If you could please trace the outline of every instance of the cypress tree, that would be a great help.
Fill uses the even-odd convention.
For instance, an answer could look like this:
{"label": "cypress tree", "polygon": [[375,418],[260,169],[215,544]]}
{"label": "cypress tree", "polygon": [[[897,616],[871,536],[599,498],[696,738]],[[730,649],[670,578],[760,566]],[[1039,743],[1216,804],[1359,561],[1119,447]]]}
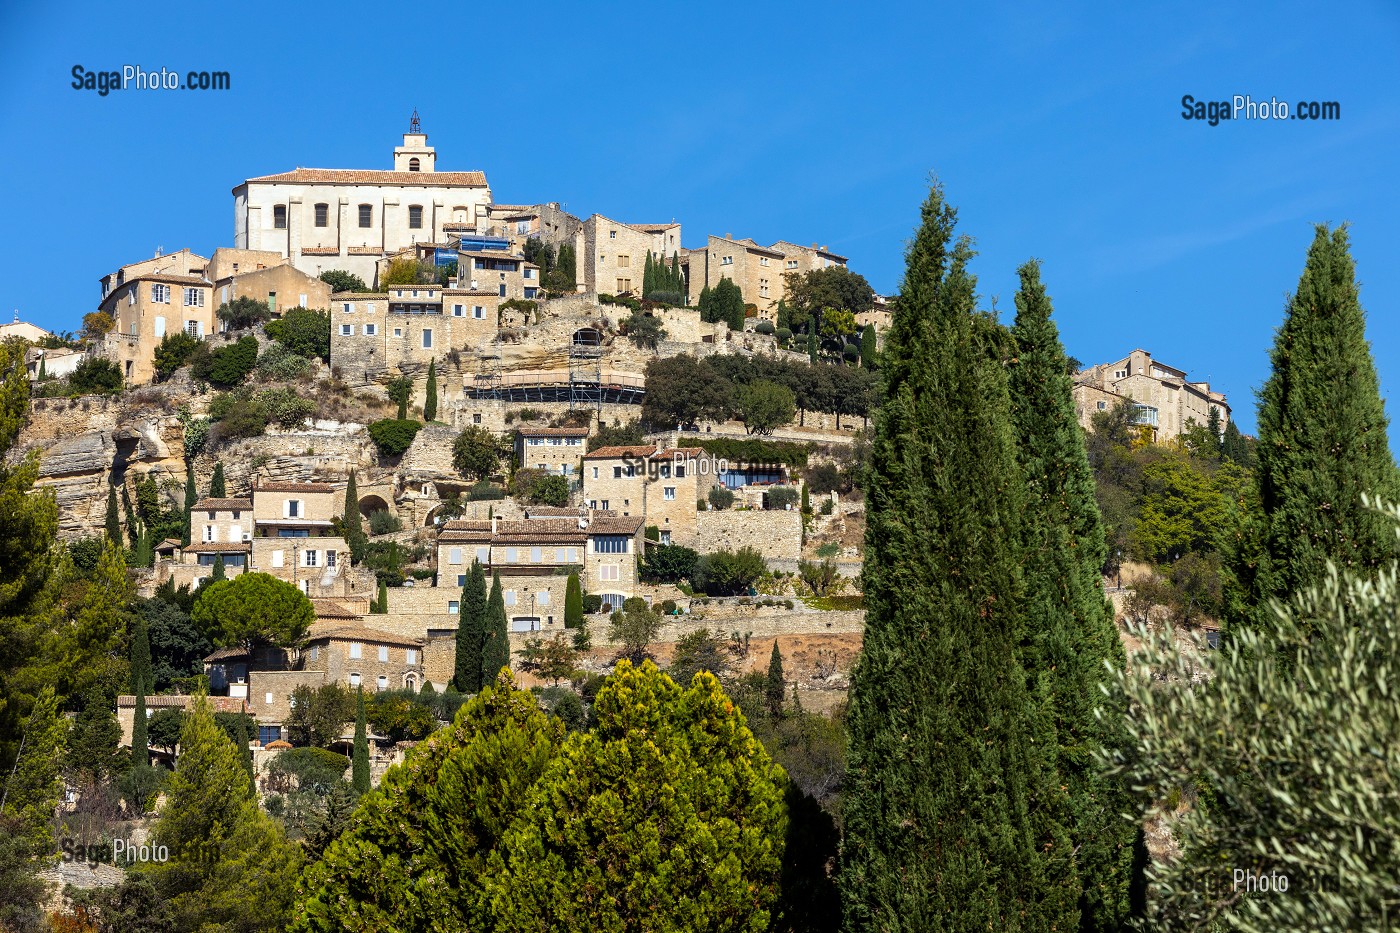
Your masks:
{"label": "cypress tree", "polygon": [[116,489],[115,484],[110,484],[105,521],[105,535],[111,541],[113,545],[119,548],[123,546],[117,503]]}
{"label": "cypress tree", "polygon": [[37,374],[37,381],[41,382],[47,380],[46,363],[46,357],[41,356],[39,367]]}
{"label": "cypress tree", "polygon": [[1260,507],[1251,534],[1234,549],[1231,624],[1272,625],[1268,601],[1289,596],[1322,580],[1329,560],[1345,570],[1369,576],[1396,556],[1396,539],[1390,521],[1362,506],[1361,496],[1368,494],[1393,502],[1400,498],[1400,484],[1387,439],[1388,420],[1382,404],[1345,225],[1334,230],[1318,224],[1296,292],[1287,300],[1285,319],[1271,352],[1272,373],[1260,393],[1256,483]]}
{"label": "cypress tree", "polygon": [[398,407],[396,419],[402,421],[407,419],[407,412],[408,400],[411,394],[411,389],[399,397]]}
{"label": "cypress tree", "polygon": [[133,621],[129,659],[130,672],[129,677],[129,687],[133,695],[144,695],[154,691],[154,676],[150,648],[148,626],[144,616],[136,614]]}
{"label": "cypress tree", "polygon": [[860,345],[860,364],[863,369],[874,369],[876,365],[877,347],[877,337],[873,324],[869,324],[863,329]]}
{"label": "cypress tree", "polygon": [[133,716],[133,727],[131,745],[133,767],[140,769],[149,766],[149,753],[148,726],[146,710],[146,694],[143,686],[136,692]]}
{"label": "cypress tree", "polygon": [[377,607],[374,612],[378,614],[387,614],[387,582],[380,580],[379,585]]}
{"label": "cypress tree", "polygon": [[479,692],[483,685],[482,676],[484,666],[482,652],[486,629],[487,597],[484,569],[478,561],[473,561],[473,565],[467,576],[459,604],[459,621],[456,636],[456,649],[454,673],[452,684],[461,694],[472,694]]}
{"label": "cypress tree", "polygon": [[1023,629],[1020,520],[1026,499],[1016,455],[1006,377],[975,322],[975,281],[966,268],[973,251],[965,236],[952,245],[956,214],[936,185],[922,208],[922,224],[907,254],[907,270],[882,364],[885,398],[876,418],[867,483],[866,629],[862,653],[854,671],[847,723],[849,742],[841,880],[845,926],[848,931],[1017,930],[1074,929],[1076,890],[1062,878],[1048,878],[1042,850],[1067,853],[1065,842],[1039,830],[1033,812],[1049,791],[1035,753],[1025,675],[1017,654]]}
{"label": "cypress tree", "polygon": [[643,297],[649,297],[655,288],[655,283],[654,279],[655,271],[652,254],[649,249],[645,258],[643,280]]}
{"label": "cypress tree", "polygon": [[673,251],[670,274],[671,274],[671,286],[673,291],[684,293],[684,284],[679,262],[678,251]]}
{"label": "cypress tree", "polygon": [[194,468],[192,459],[187,459],[187,472],[184,493],[184,500],[182,544],[187,547],[191,542],[192,515],[194,506],[197,500],[197,492]]}
{"label": "cypress tree", "polygon": [[238,750],[240,760],[250,779],[255,776],[251,744],[253,736],[249,734],[248,717],[240,715],[238,719],[237,736],[235,740]]}
{"label": "cypress tree", "polygon": [[215,559],[211,576],[211,582],[215,582],[227,579],[224,561],[222,554],[218,554]]}
{"label": "cypress tree", "polygon": [[123,483],[121,489],[121,498],[123,517],[127,533],[128,542],[133,549],[137,548],[140,535],[140,526],[135,514],[127,485]]}
{"label": "cypress tree", "polygon": [[494,573],[486,611],[481,653],[482,659],[482,686],[493,685],[502,668],[508,667],[510,651],[508,637],[508,626],[501,581],[498,573]]}
{"label": "cypress tree", "polygon": [[364,531],[362,517],[359,506],[355,471],[352,470],[346,489],[342,520],[342,530],[350,551],[352,563],[357,565],[363,560],[367,544],[367,536]]}
{"label": "cypress tree", "polygon": [[584,623],[583,601],[582,590],[578,575],[576,572],[569,574],[566,586],[565,605],[565,627],[573,629],[581,627]]}
{"label": "cypress tree", "polygon": [[781,654],[777,640],[775,639],[767,670],[765,686],[765,699],[769,713],[776,718],[782,715],[786,692],[786,688]]}
{"label": "cypress tree", "polygon": [[807,349],[809,356],[809,362],[814,363],[818,362],[819,346],[819,341],[815,330],[808,332],[807,339]]}
{"label": "cypress tree", "polygon": [[1121,669],[1125,657],[1101,583],[1107,549],[1082,432],[1078,424],[1067,361],[1036,261],[1020,267],[1020,288],[1016,295],[1015,358],[1008,372],[1020,462],[1029,495],[1024,520],[1026,615],[1032,626],[1023,639],[1023,661],[1033,702],[1039,713],[1037,747],[1047,754],[1043,764],[1065,790],[1058,813],[1046,813],[1069,832],[1082,888],[1080,930],[1118,930],[1127,915],[1134,828],[1117,816],[1127,803],[1122,789],[1101,779],[1090,757],[1107,736],[1096,715],[1106,665]]}
{"label": "cypress tree", "polygon": [[152,567],[153,559],[151,532],[149,528],[142,526],[138,534],[137,540],[133,555],[133,566],[140,567]]}
{"label": "cypress tree", "polygon": [[227,497],[226,486],[225,473],[222,461],[216,461],[210,483],[209,494],[209,498],[223,498]]}
{"label": "cypress tree", "polygon": [[370,791],[370,766],[367,739],[366,716],[363,687],[357,690],[356,722],[354,736],[352,766],[352,787],[359,795]]}
{"label": "cypress tree", "polygon": [[699,294],[697,302],[697,308],[702,322],[709,323],[713,323],[715,319],[713,308],[713,292],[707,284]]}
{"label": "cypress tree", "polygon": [[431,358],[430,362],[425,393],[425,399],[423,409],[423,417],[425,422],[431,422],[436,419],[438,400],[438,395],[436,377],[435,358]]}

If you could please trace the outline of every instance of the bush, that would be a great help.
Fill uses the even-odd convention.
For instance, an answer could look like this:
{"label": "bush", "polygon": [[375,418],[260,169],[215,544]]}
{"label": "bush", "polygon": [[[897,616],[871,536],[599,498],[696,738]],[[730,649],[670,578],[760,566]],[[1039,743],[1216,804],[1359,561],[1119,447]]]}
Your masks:
{"label": "bush", "polygon": [[123,380],[121,371],[116,363],[103,357],[91,356],[82,360],[68,378],[68,386],[71,394],[82,395],[111,394],[122,390]]}
{"label": "bush", "polygon": [[256,338],[250,335],[241,338],[234,343],[212,349],[206,344],[193,356],[192,373],[197,379],[222,387],[238,386],[252,370],[257,360],[259,346]]}
{"label": "bush", "polygon": [[745,547],[735,552],[724,549],[701,557],[697,563],[692,579],[697,587],[712,595],[726,596],[739,595],[747,591],[754,582],[767,571],[767,565],[761,554],[755,548]]}
{"label": "bush", "polygon": [[789,328],[781,327],[776,330],[775,335],[777,340],[780,345],[786,346],[792,338],[792,332]]}
{"label": "bush", "polygon": [[269,420],[281,427],[289,429],[297,427],[317,412],[317,404],[310,399],[302,397],[289,388],[262,390],[256,395],[257,400],[263,407]]}
{"label": "bush", "polygon": [[831,492],[845,488],[844,480],[840,470],[833,462],[824,462],[815,465],[806,471],[806,481],[810,494],[815,495],[827,494]]}
{"label": "bush", "polygon": [[773,335],[775,331],[774,325],[770,322],[766,320],[762,320],[757,323],[754,328],[755,332],[762,335]]}
{"label": "bush", "polygon": [[246,391],[220,393],[212,399],[209,406],[210,417],[216,422],[215,436],[220,441],[239,438],[257,437],[263,434],[269,422],[269,416],[265,405]]}
{"label": "bush", "polygon": [[510,493],[518,499],[525,499],[532,503],[560,507],[567,505],[569,496],[569,482],[564,476],[550,474],[540,469],[527,468],[516,471],[511,481]]}
{"label": "bush", "polygon": [[712,487],[708,495],[708,502],[713,508],[721,510],[729,508],[735,502],[735,494],[727,488],[722,486]]}
{"label": "bush", "polygon": [[642,580],[648,583],[675,583],[690,578],[694,572],[699,556],[695,550],[677,545],[651,545],[646,548],[639,568]]}
{"label": "bush", "polygon": [[369,425],[368,432],[383,456],[397,456],[403,454],[411,444],[422,426],[420,422],[408,419],[382,419]]}
{"label": "bush", "polygon": [[320,279],[331,287],[333,293],[344,292],[369,292],[369,288],[360,276],[343,270],[328,270],[320,274]]}
{"label": "bush", "polygon": [[490,432],[478,426],[467,426],[453,443],[453,463],[455,468],[465,476],[476,479],[484,479],[499,470],[500,454],[497,438]]}
{"label": "bush", "polygon": [[482,480],[468,489],[465,495],[466,501],[472,502],[479,501],[500,500],[505,497],[505,490],[499,486],[488,481]]}
{"label": "bush", "polygon": [[784,510],[797,505],[800,495],[797,489],[789,486],[775,486],[766,492],[764,500],[765,508],[772,510]]}
{"label": "bush", "polygon": [[270,378],[285,379],[292,379],[302,375],[310,366],[310,360],[293,352],[280,343],[274,342],[267,347],[258,359],[256,366],[259,373]]}
{"label": "bush", "polygon": [[287,311],[281,319],[269,323],[265,329],[268,335],[296,354],[309,359],[316,358],[329,363],[330,337],[330,318],[328,313],[300,308],[294,308]]}
{"label": "bush", "polygon": [[268,304],[248,297],[241,297],[220,305],[216,312],[217,318],[226,324],[228,330],[244,330],[270,320],[270,310]]}
{"label": "bush", "polygon": [[583,599],[583,606],[585,614],[591,614],[600,612],[602,607],[602,600],[600,595],[594,594],[584,594]]}
{"label": "bush", "polygon": [[833,500],[827,497],[822,503],[820,510],[820,515],[827,516],[833,514],[835,504]]}
{"label": "bush", "polygon": [[370,533],[377,536],[402,531],[402,521],[388,509],[382,509],[371,513],[368,524]]}
{"label": "bush", "polygon": [[163,381],[167,379],[188,362],[194,354],[201,347],[202,343],[196,336],[181,332],[167,333],[153,354],[157,381]]}
{"label": "bush", "polygon": [[801,468],[806,466],[809,454],[809,445],[801,443],[763,440],[752,438],[713,438],[694,442],[712,456],[735,462],[747,463],[778,464]]}
{"label": "bush", "polygon": [[342,780],[351,762],[346,756],[327,749],[315,747],[303,747],[283,750],[268,765],[268,771],[274,775],[285,775],[295,778],[298,789],[309,789],[316,785],[331,785]]}

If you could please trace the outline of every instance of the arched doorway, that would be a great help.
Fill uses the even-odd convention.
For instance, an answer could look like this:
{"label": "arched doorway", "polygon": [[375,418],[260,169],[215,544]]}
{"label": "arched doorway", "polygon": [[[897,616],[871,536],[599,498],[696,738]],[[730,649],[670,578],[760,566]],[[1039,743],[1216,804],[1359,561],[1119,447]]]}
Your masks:
{"label": "arched doorway", "polygon": [[363,517],[368,518],[375,512],[388,510],[389,504],[380,496],[373,494],[360,497],[359,504],[359,508]]}

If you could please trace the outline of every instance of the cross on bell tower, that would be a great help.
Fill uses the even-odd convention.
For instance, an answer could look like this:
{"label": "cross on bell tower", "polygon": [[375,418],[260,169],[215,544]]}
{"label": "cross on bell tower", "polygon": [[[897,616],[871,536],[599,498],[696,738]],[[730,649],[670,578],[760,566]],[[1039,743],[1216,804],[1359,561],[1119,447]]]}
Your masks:
{"label": "cross on bell tower", "polygon": [[427,136],[422,130],[419,114],[415,108],[411,116],[409,132],[403,135],[403,145],[394,150],[394,170],[400,172],[421,172],[430,173],[435,171],[435,150],[427,144]]}
{"label": "cross on bell tower", "polygon": [[415,109],[411,115],[409,133],[412,134],[421,134],[421,125],[419,115],[415,107]]}

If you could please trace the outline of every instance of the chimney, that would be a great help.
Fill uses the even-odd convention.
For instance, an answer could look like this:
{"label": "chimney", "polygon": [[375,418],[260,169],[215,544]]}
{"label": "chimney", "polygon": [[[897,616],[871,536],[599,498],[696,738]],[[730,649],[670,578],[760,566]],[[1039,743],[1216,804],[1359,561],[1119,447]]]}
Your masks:
{"label": "chimney", "polygon": [[494,539],[497,533],[498,517],[493,513],[491,519],[491,533]]}
{"label": "chimney", "polygon": [[732,240],[732,233],[726,232],[725,237],[726,240]]}

